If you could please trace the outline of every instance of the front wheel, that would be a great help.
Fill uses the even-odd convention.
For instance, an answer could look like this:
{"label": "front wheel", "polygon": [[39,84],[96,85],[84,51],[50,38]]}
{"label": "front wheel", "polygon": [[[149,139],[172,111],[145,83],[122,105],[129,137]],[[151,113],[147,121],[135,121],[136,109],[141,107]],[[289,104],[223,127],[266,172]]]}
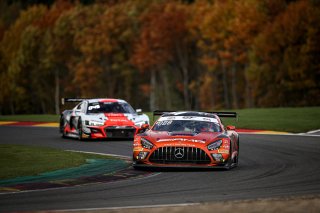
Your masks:
{"label": "front wheel", "polygon": [[62,138],[65,138],[66,137],[64,129],[65,128],[65,124],[64,117],[61,115],[60,119],[59,130],[60,133]]}
{"label": "front wheel", "polygon": [[81,118],[79,118],[78,123],[78,138],[81,142],[83,139],[82,134],[83,136],[82,122]]}

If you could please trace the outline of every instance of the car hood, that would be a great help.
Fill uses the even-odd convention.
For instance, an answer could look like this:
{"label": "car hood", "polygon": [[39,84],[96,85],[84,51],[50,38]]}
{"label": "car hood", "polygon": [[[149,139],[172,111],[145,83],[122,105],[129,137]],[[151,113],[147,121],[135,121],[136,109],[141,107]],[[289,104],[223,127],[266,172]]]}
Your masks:
{"label": "car hood", "polygon": [[106,116],[107,120],[105,121],[105,125],[109,125],[126,126],[130,126],[135,125],[133,124],[135,123],[128,119],[128,118],[125,114],[117,113],[105,113],[104,115]]}
{"label": "car hood", "polygon": [[86,116],[86,118],[93,121],[97,121],[104,122],[105,125],[110,126],[133,126],[134,124],[135,123],[127,118],[126,114],[118,113],[100,113],[98,114],[90,114]]}
{"label": "car hood", "polygon": [[158,147],[167,146],[192,146],[190,147],[199,146],[206,146],[217,139],[220,136],[224,134],[221,132],[204,132],[196,134],[191,133],[187,132],[175,132],[153,131],[149,131],[147,134],[148,138],[151,141]]}

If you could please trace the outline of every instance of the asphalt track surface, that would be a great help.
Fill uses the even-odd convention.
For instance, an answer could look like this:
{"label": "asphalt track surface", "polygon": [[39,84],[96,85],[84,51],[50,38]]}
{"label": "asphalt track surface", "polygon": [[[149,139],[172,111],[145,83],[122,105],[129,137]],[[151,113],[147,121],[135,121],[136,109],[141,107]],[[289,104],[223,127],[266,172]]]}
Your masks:
{"label": "asphalt track surface", "polygon": [[[0,212],[15,211],[53,210],[135,206],[208,202],[217,201],[306,195],[320,195],[320,171],[319,167],[320,157],[320,136],[266,135],[240,134],[240,153],[239,166],[229,171],[219,170],[170,170],[156,171],[155,175],[139,179],[131,179],[110,183],[99,183],[81,186],[47,190],[5,194],[0,194]],[[132,156],[132,141],[81,142],[74,140],[67,140],[59,137],[57,128],[0,126],[1,144],[20,144],[39,145],[64,149],[85,151]]]}

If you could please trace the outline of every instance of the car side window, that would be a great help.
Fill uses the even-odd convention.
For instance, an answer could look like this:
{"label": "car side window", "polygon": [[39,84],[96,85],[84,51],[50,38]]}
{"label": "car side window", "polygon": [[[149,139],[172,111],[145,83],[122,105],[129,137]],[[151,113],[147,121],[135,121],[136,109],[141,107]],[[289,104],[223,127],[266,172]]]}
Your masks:
{"label": "car side window", "polygon": [[76,109],[79,110],[81,110],[83,104],[81,102],[77,107]]}

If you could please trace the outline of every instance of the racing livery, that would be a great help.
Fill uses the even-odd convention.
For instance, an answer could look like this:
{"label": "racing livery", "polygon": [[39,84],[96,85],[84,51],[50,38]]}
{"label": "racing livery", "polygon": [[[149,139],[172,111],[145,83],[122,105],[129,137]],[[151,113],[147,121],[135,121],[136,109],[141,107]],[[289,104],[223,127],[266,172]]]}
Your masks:
{"label": "racing livery", "polygon": [[145,132],[138,134],[134,137],[133,152],[133,164],[134,168],[154,166],[159,167],[202,167],[206,168],[210,167],[230,169],[238,165],[239,147],[239,137],[235,130],[235,126],[230,126],[224,127],[219,117],[237,117],[237,114],[233,112],[208,112],[210,113],[189,111],[185,112],[169,112],[155,111],[153,115],[162,115],[150,129],[146,127]]}
{"label": "racing livery", "polygon": [[147,115],[141,113],[141,109],[134,110],[126,101],[119,99],[106,99],[102,98],[96,99],[86,99],[62,98],[62,105],[66,102],[80,102],[71,110],[66,110],[61,114],[60,121],[60,132],[63,137],[73,137],[81,139],[87,139],[121,138],[133,138],[137,134],[141,127],[149,123],[149,119]]}

